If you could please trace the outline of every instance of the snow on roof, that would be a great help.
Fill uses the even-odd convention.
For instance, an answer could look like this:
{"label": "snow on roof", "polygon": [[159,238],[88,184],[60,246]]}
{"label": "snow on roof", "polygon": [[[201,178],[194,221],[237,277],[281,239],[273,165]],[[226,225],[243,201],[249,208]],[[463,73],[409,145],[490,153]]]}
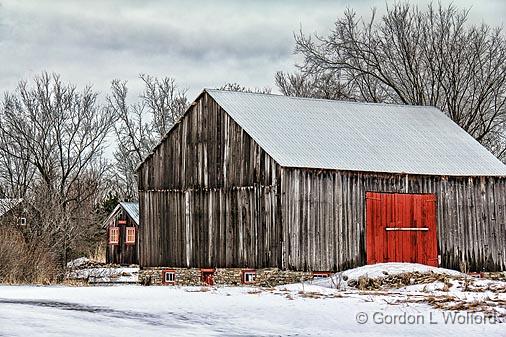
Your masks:
{"label": "snow on roof", "polygon": [[23,200],[24,199],[13,199],[3,198],[5,199],[0,199],[0,217],[3,216],[15,207],[20,204]]}
{"label": "snow on roof", "polygon": [[506,166],[436,107],[424,106],[364,103],[317,99],[299,98],[278,95],[237,92],[205,89],[210,95],[268,154],[282,166],[377,172],[459,176],[506,176]]}

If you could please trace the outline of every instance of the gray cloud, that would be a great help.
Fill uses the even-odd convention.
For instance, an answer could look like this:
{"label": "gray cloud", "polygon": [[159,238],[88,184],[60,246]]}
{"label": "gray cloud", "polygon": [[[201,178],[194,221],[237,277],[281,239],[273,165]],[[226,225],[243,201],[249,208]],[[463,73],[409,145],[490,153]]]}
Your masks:
{"label": "gray cloud", "polygon": [[[92,83],[101,91],[107,91],[111,79],[118,78],[130,80],[133,93],[138,91],[140,83],[135,79],[141,72],[161,76],[169,75],[176,78],[178,82],[190,89],[190,95],[194,95],[204,87],[218,86],[228,81],[234,81],[251,86],[273,86],[274,71],[290,69],[294,63],[292,34],[302,25],[304,31],[325,33],[346,7],[355,8],[360,14],[367,15],[371,7],[384,8],[384,1],[257,1],[246,4],[242,1],[149,1],[145,2],[120,0],[109,1],[29,1],[0,0],[0,91],[11,90],[20,78],[26,78],[45,70],[59,72],[65,79],[82,85]],[[467,7],[472,6],[472,22],[485,22],[499,26],[503,22],[502,13],[506,12],[506,8],[502,0],[487,2],[486,7],[470,1],[458,4]],[[428,1],[418,1],[419,6],[425,5]]]}

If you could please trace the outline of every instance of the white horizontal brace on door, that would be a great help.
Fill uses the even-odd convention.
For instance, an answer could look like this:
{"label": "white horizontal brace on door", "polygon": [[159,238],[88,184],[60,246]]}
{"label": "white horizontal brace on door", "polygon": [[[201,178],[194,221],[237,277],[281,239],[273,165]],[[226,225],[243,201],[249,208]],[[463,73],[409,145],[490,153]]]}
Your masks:
{"label": "white horizontal brace on door", "polygon": [[415,228],[417,227],[385,227],[386,231],[427,231],[430,229],[426,227]]}

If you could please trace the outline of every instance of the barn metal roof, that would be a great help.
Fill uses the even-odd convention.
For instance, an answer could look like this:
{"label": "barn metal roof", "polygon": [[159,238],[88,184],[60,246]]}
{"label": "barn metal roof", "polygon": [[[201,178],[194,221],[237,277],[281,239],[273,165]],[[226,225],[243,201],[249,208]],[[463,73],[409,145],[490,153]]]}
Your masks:
{"label": "barn metal roof", "polygon": [[396,173],[460,176],[506,176],[506,166],[436,107],[352,102],[317,99],[298,98],[279,95],[248,93],[206,89],[213,99],[275,160],[282,166]]}
{"label": "barn metal roof", "polygon": [[106,228],[110,221],[116,214],[122,207],[134,222],[138,225],[139,225],[139,217],[140,219],[139,212],[139,206],[138,202],[120,202],[114,209],[103,223],[101,227]]}

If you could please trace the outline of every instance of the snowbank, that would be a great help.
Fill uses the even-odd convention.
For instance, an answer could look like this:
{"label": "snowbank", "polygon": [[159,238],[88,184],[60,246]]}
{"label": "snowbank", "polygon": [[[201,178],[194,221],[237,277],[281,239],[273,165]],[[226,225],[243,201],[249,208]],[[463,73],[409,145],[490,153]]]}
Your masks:
{"label": "snowbank", "polygon": [[98,261],[91,260],[85,257],[81,257],[67,263],[67,268],[66,279],[73,281],[84,281],[88,283],[138,283],[139,266],[121,267],[118,265],[113,265]]}
{"label": "snowbank", "polygon": [[87,265],[90,261],[91,260],[85,257],[81,257],[67,263],[67,268],[72,269],[78,268]]}
{"label": "snowbank", "polygon": [[85,281],[89,283],[138,283],[138,279],[139,267],[120,267],[118,268],[90,268],[73,270],[67,273],[67,280],[76,280]]}
{"label": "snowbank", "polygon": [[366,276],[370,278],[374,278],[383,277],[387,275],[394,275],[413,272],[443,274],[453,276],[464,276],[466,275],[458,271],[448,269],[433,267],[415,263],[399,263],[396,262],[392,263],[380,263],[372,265],[368,265],[344,271],[341,275],[346,276],[350,279],[357,279],[361,276]]}
{"label": "snowbank", "polygon": [[386,277],[411,273],[437,275],[445,275],[454,278],[463,278],[467,275],[454,270],[452,270],[413,263],[380,263],[372,265],[368,265],[351,269],[335,274],[328,278],[320,279],[312,281],[311,284],[329,288],[345,289],[351,286],[354,286],[360,278],[377,279],[388,278]]}

